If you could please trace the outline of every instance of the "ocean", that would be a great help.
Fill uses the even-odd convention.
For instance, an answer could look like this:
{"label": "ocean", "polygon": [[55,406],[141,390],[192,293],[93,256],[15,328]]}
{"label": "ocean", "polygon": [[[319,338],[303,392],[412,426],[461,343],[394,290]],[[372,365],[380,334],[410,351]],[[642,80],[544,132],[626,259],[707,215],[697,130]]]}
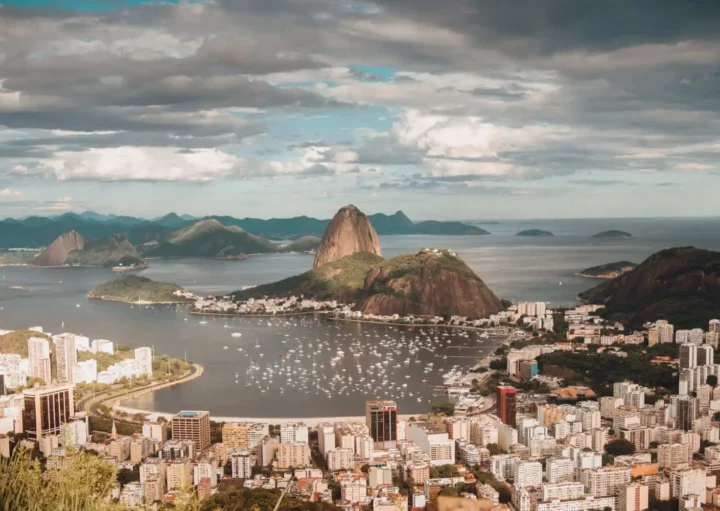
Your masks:
{"label": "ocean", "polygon": [[[194,381],[141,397],[129,406],[167,412],[200,408],[218,416],[271,417],[362,416],[366,398],[393,397],[398,401],[401,413],[428,412],[433,386],[442,382],[442,373],[469,366],[494,348],[494,344],[472,333],[468,335],[375,325],[304,319],[275,320],[207,318],[206,324],[181,308],[132,306],[86,299],[88,289],[115,276],[107,269],[86,268],[54,269],[7,267],[0,269],[0,330],[42,326],[49,332],[67,331],[134,346],[153,346],[156,351],[203,364],[206,372]],[[493,234],[489,236],[380,236],[383,256],[389,257],[430,247],[454,249],[499,297],[513,301],[534,300],[550,301],[551,306],[570,305],[578,293],[600,282],[573,276],[586,267],[622,260],[639,262],[662,248],[687,245],[720,250],[720,219],[597,219],[569,220],[508,221],[479,225]],[[295,275],[312,267],[312,256],[305,254],[280,254],[254,257],[243,261],[188,260],[153,260],[143,275],[156,280],[171,281],[199,294],[221,294]],[[634,239],[621,241],[593,239],[592,234],[611,229],[629,231]],[[550,230],[554,237],[516,237],[518,231],[533,228]],[[340,350],[344,355],[331,365]],[[243,333],[242,337],[231,337],[232,332]],[[435,335],[438,343],[428,349]]]}

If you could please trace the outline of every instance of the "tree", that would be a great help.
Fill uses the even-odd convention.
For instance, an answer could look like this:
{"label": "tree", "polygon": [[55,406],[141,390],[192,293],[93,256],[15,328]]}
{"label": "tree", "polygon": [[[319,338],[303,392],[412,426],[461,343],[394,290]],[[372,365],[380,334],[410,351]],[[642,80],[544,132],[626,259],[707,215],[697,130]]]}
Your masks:
{"label": "tree", "polygon": [[455,410],[455,404],[448,402],[439,404],[432,406],[432,412],[437,414],[441,413],[448,417],[453,417]]}
{"label": "tree", "polygon": [[459,473],[457,467],[451,464],[446,464],[431,468],[430,475],[431,478],[441,478],[458,477]]}
{"label": "tree", "polygon": [[709,385],[714,388],[717,387],[718,383],[718,377],[715,375],[708,375],[706,379],[706,383]]}
{"label": "tree", "polygon": [[366,474],[369,472],[369,468],[370,468],[369,464],[365,463],[367,464],[362,465],[361,469],[361,473],[362,472]]}
{"label": "tree", "polygon": [[456,488],[452,486],[444,486],[438,495],[442,496],[446,496],[457,497],[459,496],[458,492]]}
{"label": "tree", "polygon": [[496,443],[491,443],[486,445],[486,447],[489,451],[491,455],[503,454],[506,452]]}
{"label": "tree", "polygon": [[605,451],[610,455],[614,456],[627,455],[631,455],[635,453],[635,445],[631,442],[623,438],[621,438],[612,441],[605,445]]}
{"label": "tree", "polygon": [[137,465],[132,469],[123,468],[119,471],[117,477],[118,482],[123,486],[131,482],[139,481],[139,466]]}

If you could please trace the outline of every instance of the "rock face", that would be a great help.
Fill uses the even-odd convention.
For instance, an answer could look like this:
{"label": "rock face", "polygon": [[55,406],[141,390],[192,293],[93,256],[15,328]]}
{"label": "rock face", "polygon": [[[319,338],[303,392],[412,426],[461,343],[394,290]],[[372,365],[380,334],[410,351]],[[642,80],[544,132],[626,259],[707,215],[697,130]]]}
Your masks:
{"label": "rock face", "polygon": [[340,209],[336,214],[325,231],[315,257],[313,268],[361,252],[366,252],[380,256],[381,252],[377,234],[366,215],[353,205],[349,205]]}
{"label": "rock face", "polygon": [[692,247],[683,247],[663,250],[652,255],[633,270],[580,294],[579,298],[588,302],[606,305],[604,314],[613,319],[626,323],[632,327],[637,327],[648,321],[666,319],[679,328],[702,327],[711,319],[717,317],[720,306],[720,252],[711,251]]}
{"label": "rock face", "polygon": [[472,318],[486,317],[504,310],[502,303],[475,273],[455,254],[447,250],[424,249],[416,254],[399,256],[376,265],[367,273],[358,308],[365,314],[388,315],[398,314],[402,316],[409,315],[452,316],[457,315]]}
{"label": "rock face", "polygon": [[85,238],[75,231],[71,231],[60,236],[50,245],[33,261],[33,265],[45,267],[60,266],[67,264],[68,258],[73,251],[83,250],[85,243]]}

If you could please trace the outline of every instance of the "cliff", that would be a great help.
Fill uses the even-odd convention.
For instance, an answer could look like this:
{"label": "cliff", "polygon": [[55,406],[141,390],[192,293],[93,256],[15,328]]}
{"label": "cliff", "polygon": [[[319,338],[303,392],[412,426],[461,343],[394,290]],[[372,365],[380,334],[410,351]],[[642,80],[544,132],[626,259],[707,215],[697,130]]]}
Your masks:
{"label": "cliff", "polygon": [[388,315],[432,315],[449,316],[456,315],[474,318],[486,317],[504,310],[502,303],[475,273],[455,254],[447,250],[424,249],[416,254],[399,256],[374,266],[367,274],[358,307],[365,314]]}
{"label": "cliff", "polygon": [[82,250],[85,245],[85,238],[75,231],[70,231],[60,236],[50,245],[33,261],[33,266],[49,267],[67,265],[68,257],[73,251]]}
{"label": "cliff", "polygon": [[601,284],[580,294],[579,298],[587,302],[605,305],[604,315],[612,319],[627,323],[631,327],[637,327],[648,321],[665,318],[680,328],[705,326],[710,319],[717,317],[720,306],[720,252],[711,251],[692,247],[665,249],[652,255],[633,270],[607,282]]}
{"label": "cliff", "polygon": [[326,229],[316,253],[313,269],[322,265],[357,253],[366,252],[379,256],[381,255],[380,245],[377,234],[366,215],[353,205],[349,205],[340,209],[336,214]]}

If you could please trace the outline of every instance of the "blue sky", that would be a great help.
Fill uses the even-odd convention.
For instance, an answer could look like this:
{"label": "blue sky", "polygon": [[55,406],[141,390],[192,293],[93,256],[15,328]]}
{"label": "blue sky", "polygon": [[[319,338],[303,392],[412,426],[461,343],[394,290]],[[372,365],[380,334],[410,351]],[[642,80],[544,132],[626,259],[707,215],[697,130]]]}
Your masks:
{"label": "blue sky", "polygon": [[0,217],[91,210],[153,217],[168,212],[267,217],[305,214],[326,217],[342,205],[353,202],[369,213],[405,210],[412,218],[465,219],[665,216],[717,216],[720,212],[717,198],[720,120],[720,42],[713,5],[664,2],[662,10],[637,3],[609,3],[599,10],[590,2],[569,11],[563,2],[520,1],[511,5],[475,0],[440,5],[428,0],[361,1],[309,0],[182,2],[1,0],[0,5]]}

